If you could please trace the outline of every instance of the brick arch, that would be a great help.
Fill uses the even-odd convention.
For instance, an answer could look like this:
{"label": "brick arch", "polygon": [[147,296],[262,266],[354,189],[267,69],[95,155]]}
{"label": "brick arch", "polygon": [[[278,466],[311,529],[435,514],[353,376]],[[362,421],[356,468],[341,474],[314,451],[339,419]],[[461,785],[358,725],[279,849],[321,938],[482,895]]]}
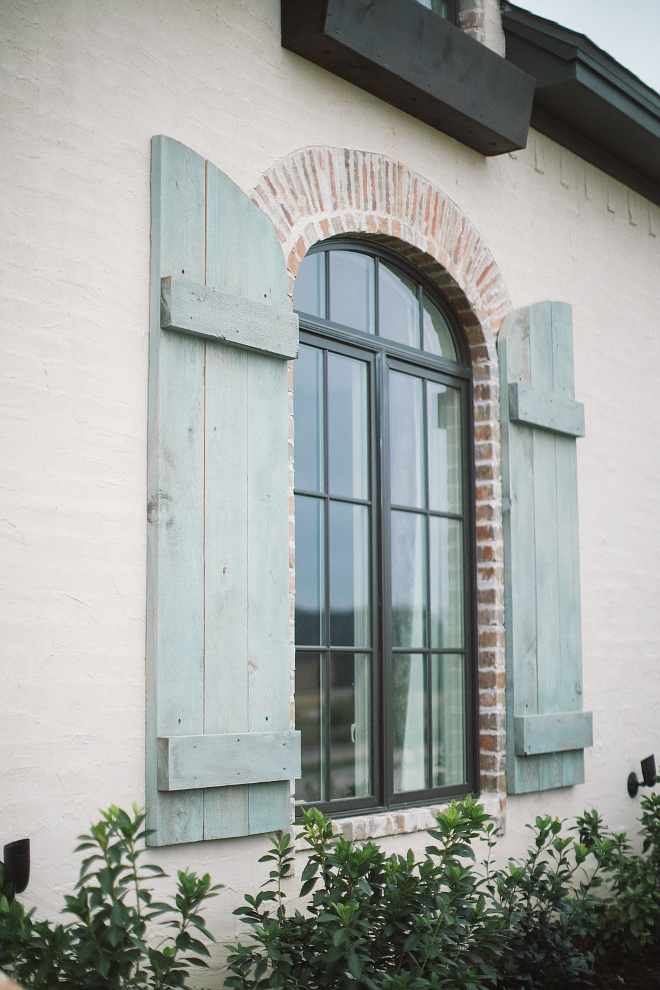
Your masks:
{"label": "brick arch", "polygon": [[499,389],[496,347],[497,330],[512,307],[508,291],[491,253],[472,222],[444,192],[410,168],[383,155],[344,149],[313,147],[298,150],[269,167],[250,194],[252,201],[269,217],[279,237],[287,260],[289,300],[292,307],[294,282],[302,258],[313,244],[338,234],[367,235],[403,255],[425,272],[449,298],[465,329],[473,364],[475,445],[481,777],[482,790],[499,799],[499,813],[504,813],[506,789],[504,775],[505,747],[503,556],[501,528],[501,488],[499,426]]}
{"label": "brick arch", "polygon": [[[295,152],[270,167],[251,193],[252,200],[270,219],[282,243],[288,267],[290,298],[300,262],[313,243],[337,234],[373,234],[409,257],[432,277],[451,300],[463,322],[472,348],[488,348],[489,356],[496,361],[494,346],[498,328],[511,307],[509,293],[492,255],[473,223],[445,193],[410,168],[383,155],[343,149],[307,148]],[[473,355],[473,363],[480,363],[484,356],[482,351]]]}

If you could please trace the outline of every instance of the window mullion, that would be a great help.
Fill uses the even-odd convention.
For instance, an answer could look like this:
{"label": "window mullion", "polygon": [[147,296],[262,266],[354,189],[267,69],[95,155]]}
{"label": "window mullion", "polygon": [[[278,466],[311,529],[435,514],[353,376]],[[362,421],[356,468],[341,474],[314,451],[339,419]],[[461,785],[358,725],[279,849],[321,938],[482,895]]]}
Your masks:
{"label": "window mullion", "polygon": [[322,761],[323,801],[330,801],[330,751],[331,729],[330,721],[331,707],[331,669],[330,636],[331,620],[330,609],[331,605],[330,592],[330,535],[329,528],[330,522],[329,499],[328,402],[328,351],[323,350],[323,477],[324,505],[324,562],[325,584],[325,651],[323,655],[322,686],[323,691],[322,710],[323,715],[322,734]]}
{"label": "window mullion", "polygon": [[423,389],[422,423],[424,472],[425,526],[425,552],[426,634],[426,644],[427,650],[424,663],[424,676],[426,723],[427,787],[432,787],[432,768],[433,756],[432,749],[434,713],[432,703],[432,688],[430,651],[432,643],[431,636],[431,594],[430,547],[430,529],[428,508],[430,503],[428,451],[428,407],[427,384],[424,380]]}
{"label": "window mullion", "polygon": [[390,439],[389,416],[389,371],[386,355],[382,352],[379,356],[379,396],[381,407],[380,428],[381,482],[380,502],[381,522],[380,566],[382,585],[381,623],[382,654],[383,723],[381,733],[381,749],[383,765],[383,780],[385,803],[390,806],[393,796],[393,682],[391,621],[392,599],[391,576],[391,517],[390,494]]}

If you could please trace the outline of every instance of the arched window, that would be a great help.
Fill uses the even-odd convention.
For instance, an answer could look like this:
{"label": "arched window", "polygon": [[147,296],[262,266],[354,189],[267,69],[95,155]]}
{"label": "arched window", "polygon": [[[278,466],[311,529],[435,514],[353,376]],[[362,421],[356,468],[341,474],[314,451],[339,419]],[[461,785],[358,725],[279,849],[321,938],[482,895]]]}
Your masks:
{"label": "arched window", "polygon": [[300,316],[300,352],[294,368],[296,570],[296,727],[302,731],[302,777],[295,786],[298,805],[315,805],[332,814],[427,803],[477,790],[475,547],[471,362],[464,333],[448,301],[425,275],[396,254],[366,240],[342,236],[319,243],[303,258],[295,285],[294,305]]}

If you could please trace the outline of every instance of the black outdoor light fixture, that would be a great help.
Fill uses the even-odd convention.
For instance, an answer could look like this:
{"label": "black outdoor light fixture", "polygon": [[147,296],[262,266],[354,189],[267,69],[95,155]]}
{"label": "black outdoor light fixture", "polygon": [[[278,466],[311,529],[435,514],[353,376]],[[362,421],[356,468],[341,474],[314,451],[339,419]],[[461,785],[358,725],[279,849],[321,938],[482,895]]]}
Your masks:
{"label": "black outdoor light fixture", "polygon": [[3,851],[3,861],[0,865],[3,869],[1,893],[6,896],[9,901],[13,900],[15,894],[24,892],[28,884],[30,873],[30,840],[26,838],[11,842],[5,845]]}
{"label": "black outdoor light fixture", "polygon": [[640,786],[646,786],[650,787],[654,785],[656,781],[656,766],[654,753],[641,761],[641,765],[643,780],[639,780],[635,771],[629,774],[627,782],[627,789],[630,797],[633,798],[637,795],[638,790]]}

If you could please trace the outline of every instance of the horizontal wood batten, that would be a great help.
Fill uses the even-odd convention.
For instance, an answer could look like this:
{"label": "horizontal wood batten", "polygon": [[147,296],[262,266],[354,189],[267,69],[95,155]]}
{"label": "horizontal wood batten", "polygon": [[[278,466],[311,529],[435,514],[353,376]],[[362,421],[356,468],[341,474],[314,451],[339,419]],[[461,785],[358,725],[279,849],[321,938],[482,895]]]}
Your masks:
{"label": "horizontal wood batten", "polygon": [[575,437],[585,437],[584,405],[579,402],[560,398],[524,384],[517,382],[509,384],[509,414],[512,421],[521,422],[547,430]]}
{"label": "horizontal wood batten", "polygon": [[514,718],[514,747],[517,756],[529,756],[547,753],[580,750],[593,745],[593,721],[592,712],[562,712],[564,713],[526,715]]}
{"label": "horizontal wood batten", "polygon": [[158,788],[162,792],[296,779],[301,776],[300,731],[254,732],[183,736],[158,737]]}
{"label": "horizontal wood batten", "polygon": [[252,350],[256,350],[285,359],[294,359],[298,352],[298,318],[296,314],[278,310],[271,306],[222,292],[179,276],[169,276],[161,278],[161,329],[174,330]]}

